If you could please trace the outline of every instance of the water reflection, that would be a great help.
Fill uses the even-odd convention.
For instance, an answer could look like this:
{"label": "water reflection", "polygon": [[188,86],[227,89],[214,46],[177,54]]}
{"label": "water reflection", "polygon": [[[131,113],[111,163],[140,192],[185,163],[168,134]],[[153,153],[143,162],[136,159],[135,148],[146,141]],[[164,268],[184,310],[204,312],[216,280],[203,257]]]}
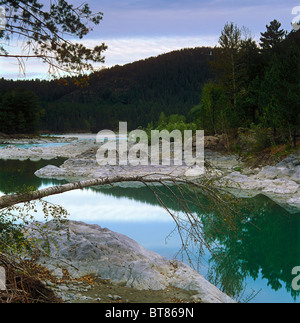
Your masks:
{"label": "water reflection", "polygon": [[291,274],[292,268],[300,263],[300,246],[299,242],[300,224],[300,213],[291,215],[284,209],[268,198],[262,195],[259,195],[249,201],[252,207],[251,212],[245,212],[238,224],[238,230],[233,235],[230,231],[225,232],[209,225],[204,225],[204,232],[206,239],[218,242],[218,248],[214,249],[209,263],[211,263],[210,280],[218,285],[223,291],[236,296],[240,294],[247,278],[251,277],[254,281],[260,277],[267,281],[267,285],[275,291],[278,291],[284,288],[292,297],[295,302],[300,293],[292,290],[291,283],[293,278]]}
{"label": "water reflection", "polygon": [[49,161],[42,160],[34,162],[29,160],[24,161],[12,160],[0,160],[0,191],[6,194],[10,194],[22,191],[31,188],[37,189],[44,185],[56,185],[63,182],[62,181],[42,179],[38,178],[34,174],[37,170],[50,164],[56,166],[61,166],[66,159],[60,158]]}
{"label": "water reflection", "polygon": [[[210,213],[209,219],[206,215],[200,214],[203,225],[203,233],[206,240],[211,242],[215,246],[207,256],[209,260],[210,267],[207,278],[225,292],[235,298],[241,296],[246,284],[254,280],[263,285],[263,281],[267,281],[267,289],[274,291],[278,296],[278,300],[295,301],[299,298],[299,292],[294,291],[291,286],[293,278],[291,274],[292,268],[300,265],[300,213],[292,215],[268,198],[262,195],[247,200],[251,208],[244,209],[237,224],[237,229],[233,232],[221,225],[219,220],[222,216],[204,196],[199,196],[202,205],[209,210],[215,210]],[[135,208],[137,210],[143,204],[152,208],[149,212],[158,219],[160,214],[154,215],[154,209],[160,205],[155,196],[146,187],[128,188],[116,186],[112,188],[96,188],[85,190],[82,199],[79,192],[71,192],[56,197],[61,205],[68,208],[68,204],[77,208],[77,204],[84,205],[86,212],[81,211],[81,220],[85,221],[84,215],[90,212],[94,214],[109,213],[108,207],[115,212],[119,212],[123,208],[122,216],[126,216],[126,206],[129,211]],[[19,191],[24,185],[38,187],[59,184],[61,181],[39,179],[33,175],[36,170],[50,163],[57,166],[63,163],[63,160],[32,162],[0,161],[0,191],[8,193]],[[167,197],[167,189],[160,187],[160,192],[167,207],[174,211],[180,211],[180,205]],[[191,211],[196,212],[196,208],[191,204]],[[142,216],[142,212],[136,211],[137,216]],[[132,201],[131,209],[128,205]],[[85,194],[90,195],[89,200]],[[154,229],[157,234],[157,226]],[[107,203],[102,203],[105,199]],[[135,214],[131,218],[132,222]]]}
{"label": "water reflection", "polygon": [[[125,197],[130,200],[142,202],[154,206],[161,206],[161,205],[155,196],[147,187],[139,185],[138,187],[132,187],[128,188],[124,187],[116,186],[112,188],[111,186],[107,186],[104,188],[98,187],[93,189],[105,195],[109,196],[113,196],[119,198],[123,198]],[[165,206],[171,210],[177,212],[182,211],[182,207],[178,200],[171,196],[170,191],[166,187],[158,186],[151,186],[152,188],[160,197]],[[212,205],[207,204],[207,198],[203,195],[198,196],[198,202],[204,206],[205,204],[208,209],[212,210]],[[190,202],[189,206],[190,212],[197,212],[200,208],[195,204]],[[184,191],[179,189],[175,187],[172,187],[172,191],[178,196],[180,196],[180,194],[184,194]]]}
{"label": "water reflection", "polygon": [[[291,284],[293,278],[291,274],[292,268],[300,264],[300,213],[291,214],[267,197],[263,195],[259,195],[247,200],[247,209],[245,208],[237,224],[237,228],[234,232],[225,229],[219,220],[222,215],[216,212],[212,217],[211,213],[207,222],[207,215],[200,214],[203,225],[203,232],[205,239],[216,246],[211,250],[209,259],[210,269],[208,275],[209,280],[225,292],[233,297],[238,298],[242,293],[250,277],[254,280],[262,279],[267,281],[267,285],[274,291],[280,291],[284,289],[289,293],[295,302],[300,293],[293,290]],[[116,187],[108,190],[101,189],[101,193],[115,196],[120,198],[125,197],[153,205],[160,205],[155,197],[145,188],[134,188],[128,189]],[[180,210],[180,206],[170,201],[166,198],[164,202],[171,209],[175,211]],[[202,196],[201,203],[207,207],[214,207]],[[166,193],[163,188],[160,189]]]}

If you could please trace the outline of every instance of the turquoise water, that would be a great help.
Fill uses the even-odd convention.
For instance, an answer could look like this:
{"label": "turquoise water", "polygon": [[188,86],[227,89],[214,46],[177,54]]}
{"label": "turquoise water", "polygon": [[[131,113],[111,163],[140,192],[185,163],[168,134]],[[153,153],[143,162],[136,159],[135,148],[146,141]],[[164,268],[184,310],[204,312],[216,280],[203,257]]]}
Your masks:
{"label": "turquoise water", "polygon": [[[206,249],[202,258],[199,272],[218,287],[238,300],[244,301],[253,294],[259,293],[250,302],[277,303],[300,303],[299,293],[295,292],[291,285],[294,278],[291,274],[293,268],[300,265],[300,214],[291,214],[265,196],[261,195],[249,200],[251,205],[241,216],[236,224],[237,229],[234,233],[207,222],[203,214],[203,234],[206,239],[212,241],[215,245],[209,253]],[[99,225],[128,236],[142,244],[146,248],[152,250],[170,259],[177,257],[189,264],[188,258],[184,255],[177,255],[182,246],[175,224],[170,215],[161,207],[153,194],[146,187],[134,188],[113,187],[115,188],[89,189],[70,192],[46,199],[52,202],[61,205],[67,209],[71,219]],[[33,162],[29,161],[0,161],[0,191],[7,193],[18,191],[25,185],[37,188],[43,188],[61,183],[60,181],[46,180],[39,179],[33,175],[34,171],[48,164],[58,165],[62,164],[63,160]],[[165,197],[165,204],[174,211],[179,211],[179,207],[171,200]],[[220,214],[211,214],[210,218],[217,224]],[[200,197],[201,201],[209,206],[204,197]],[[194,266],[197,262],[197,258],[192,258]],[[42,218],[42,214],[37,214],[37,219]]]}
{"label": "turquoise water", "polygon": [[[61,147],[67,145],[69,145],[69,143],[45,143],[41,144],[16,144],[12,146],[14,146],[25,149],[28,149],[34,147],[44,147],[48,148],[57,147]],[[0,144],[0,149],[3,149],[5,147],[10,146],[6,144]]]}

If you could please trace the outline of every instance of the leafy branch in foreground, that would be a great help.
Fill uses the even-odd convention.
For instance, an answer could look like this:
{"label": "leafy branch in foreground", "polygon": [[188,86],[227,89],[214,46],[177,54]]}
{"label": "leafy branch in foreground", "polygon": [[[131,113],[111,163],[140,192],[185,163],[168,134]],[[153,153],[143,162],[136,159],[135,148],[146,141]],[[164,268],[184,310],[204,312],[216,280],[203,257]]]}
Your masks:
{"label": "leafy branch in foreground", "polygon": [[[44,221],[52,220],[58,227],[65,222],[67,215],[66,210],[61,207],[45,201],[34,201],[30,201],[20,205],[16,205],[3,209],[0,213],[0,266],[5,269],[6,277],[6,289],[0,292],[0,303],[53,303],[62,302],[51,289],[47,287],[40,279],[51,276],[48,270],[36,263],[40,254],[49,255],[49,247],[54,238],[53,234],[47,230],[47,223],[35,222],[35,216],[41,208],[44,215]],[[38,234],[39,238],[33,237],[33,234]]]}
{"label": "leafy branch in foreground", "polygon": [[[0,210],[10,208],[19,203],[29,203],[30,201],[39,200],[45,197],[79,189],[96,186],[111,185],[127,182],[136,182],[144,184],[155,196],[163,208],[168,212],[175,222],[178,231],[182,241],[183,250],[188,253],[189,242],[193,242],[202,247],[197,251],[201,251],[205,248],[210,248],[209,244],[203,237],[201,216],[205,214],[207,223],[213,224],[216,220],[213,214],[216,212],[221,215],[218,226],[220,229],[220,223],[234,231],[236,227],[235,222],[239,215],[239,200],[224,190],[217,186],[216,182],[208,176],[199,180],[193,180],[186,178],[180,178],[175,176],[156,174],[152,173],[144,176],[118,176],[110,178],[103,178],[88,180],[56,186],[40,190],[4,196],[0,197]],[[168,207],[170,202],[177,206],[178,212]],[[202,198],[212,201],[210,209]],[[166,188],[167,194],[161,191],[160,187]],[[169,202],[166,205],[166,198]]]}
{"label": "leafy branch in foreground", "polygon": [[[240,212],[245,209],[245,204],[221,187],[219,181],[208,172],[200,179],[194,179],[177,177],[170,174],[165,175],[152,173],[144,176],[119,176],[108,178],[101,178],[56,186],[37,191],[31,191],[23,193],[8,195],[0,197],[0,213],[9,210],[16,210],[19,203],[25,203],[25,208],[20,205],[20,210],[27,208],[25,214],[29,214],[33,208],[31,204],[38,200],[47,208],[43,210],[46,222],[52,217],[56,218],[58,225],[67,218],[67,213],[60,211],[60,207],[56,207],[42,200],[45,197],[83,188],[92,187],[113,186],[120,183],[133,182],[145,185],[153,194],[159,203],[173,219],[175,224],[174,230],[170,234],[177,232],[181,241],[181,248],[177,255],[182,256],[182,260],[187,259],[191,267],[198,269],[201,264],[202,257],[208,249],[213,255],[220,247],[217,240],[208,233],[213,229],[222,235],[230,233],[235,234],[239,229],[239,223],[244,220]],[[47,247],[51,248],[57,237],[51,236],[54,232],[47,230],[47,224],[36,223],[34,216],[26,219],[25,224],[22,228],[24,235],[29,240],[34,251],[32,259],[37,259],[41,253],[47,256]],[[240,293],[241,287],[234,288]],[[38,234],[34,232],[31,230],[38,230]],[[32,241],[30,237],[35,237]],[[37,236],[39,241],[36,241]]]}
{"label": "leafy branch in foreground", "polygon": [[[79,43],[75,43],[69,38],[77,38],[81,39],[94,29],[94,25],[99,25],[103,17],[103,12],[93,13],[87,3],[77,7],[64,0],[49,1],[48,11],[45,7],[39,0],[31,0],[27,1],[19,0],[0,0],[0,5],[5,6],[6,10],[6,23],[5,30],[0,31],[0,40],[2,37],[5,41],[4,47],[0,46],[0,57],[9,58],[16,58],[23,73],[25,73],[25,65],[24,60],[30,58],[38,58],[49,65],[49,73],[53,73],[61,71],[71,73],[81,73],[86,70],[90,71],[94,69],[92,63],[103,63],[104,61],[102,54],[108,47],[103,43],[91,49]],[[10,53],[9,49],[14,45],[14,41],[18,41],[18,47],[22,51]]]}
{"label": "leafy branch in foreground", "polygon": [[[43,214],[43,221],[47,223],[50,220],[54,221],[58,226],[67,220],[68,214],[66,210],[62,207],[43,200],[35,201],[26,202],[23,204],[10,206],[0,211],[0,252],[10,253],[22,255],[21,254],[33,255],[37,250],[45,252],[48,244],[47,241],[52,238],[47,234],[44,224],[36,221],[36,214],[41,213]],[[30,234],[33,230],[38,232],[43,239],[42,244],[44,246],[39,246],[39,242],[31,239]]]}

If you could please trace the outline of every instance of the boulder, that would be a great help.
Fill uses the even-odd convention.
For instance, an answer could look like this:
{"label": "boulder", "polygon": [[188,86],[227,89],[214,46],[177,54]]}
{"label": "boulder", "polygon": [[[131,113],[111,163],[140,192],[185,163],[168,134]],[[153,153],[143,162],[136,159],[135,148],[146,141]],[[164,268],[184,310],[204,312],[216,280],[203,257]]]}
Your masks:
{"label": "boulder", "polygon": [[245,190],[260,190],[264,188],[264,184],[260,181],[242,174],[239,172],[234,172],[223,178],[222,182],[221,180],[222,185],[223,185],[234,188],[237,188]]}
{"label": "boulder", "polygon": [[[59,227],[53,222],[48,223],[47,230],[51,239],[50,248],[50,257],[43,256],[38,260],[39,264],[49,268],[53,273],[57,272],[57,268],[67,269],[71,277],[76,278],[87,275],[96,275],[103,279],[111,280],[114,283],[119,283],[140,290],[163,290],[171,286],[191,291],[195,291],[195,295],[201,295],[202,302],[217,303],[230,303],[235,302],[207,281],[197,272],[185,264],[176,260],[171,261],[153,252],[146,249],[135,241],[121,234],[113,232],[97,225],[91,225],[80,222],[71,221]],[[31,236],[36,239],[44,241],[38,230],[34,230],[33,226]]]}
{"label": "boulder", "polygon": [[39,170],[34,173],[37,177],[42,178],[64,178],[66,174],[65,170],[61,168],[51,165],[49,165]]}
{"label": "boulder", "polygon": [[291,178],[292,180],[300,184],[300,166],[296,166],[298,167],[295,167],[294,172]]}
{"label": "boulder", "polygon": [[264,186],[263,192],[269,192],[279,194],[294,194],[299,190],[300,186],[296,182],[289,180],[285,178],[281,178],[272,181],[268,180],[261,182]]}
{"label": "boulder", "polygon": [[300,185],[293,181],[289,180],[285,178],[281,178],[272,180],[268,179],[257,179],[258,176],[254,177],[249,177],[238,172],[233,172],[225,177],[221,183],[226,186],[246,190],[255,190],[272,193],[281,194],[294,194],[300,189]]}

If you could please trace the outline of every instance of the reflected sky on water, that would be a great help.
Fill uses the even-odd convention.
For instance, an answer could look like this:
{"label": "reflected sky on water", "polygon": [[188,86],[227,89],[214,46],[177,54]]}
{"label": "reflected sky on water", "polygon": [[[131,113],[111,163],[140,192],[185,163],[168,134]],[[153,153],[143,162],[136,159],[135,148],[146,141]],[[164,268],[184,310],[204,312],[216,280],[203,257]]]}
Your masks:
{"label": "reflected sky on water", "polygon": [[[206,238],[216,243],[217,247],[213,251],[213,255],[207,252],[202,260],[202,266],[199,272],[226,292],[234,296],[239,295],[243,300],[254,291],[261,291],[252,302],[300,302],[299,294],[292,290],[291,285],[293,278],[291,274],[293,267],[300,265],[300,214],[291,215],[281,207],[263,195],[248,200],[253,207],[244,212],[237,226],[237,231],[234,235],[228,231],[217,230],[203,217],[203,233]],[[70,219],[95,224],[126,235],[142,244],[145,248],[155,251],[172,260],[181,247],[181,242],[175,228],[175,224],[170,215],[161,207],[153,194],[146,187],[126,188],[117,186],[113,188],[91,188],[50,197],[45,200],[61,205],[70,213]],[[37,188],[44,188],[64,182],[53,180],[43,180],[32,175],[36,170],[49,164],[59,166],[65,160],[59,160],[34,162],[0,161],[0,191],[8,193],[19,191],[26,186]],[[170,208],[178,212],[178,207],[171,202],[166,200]],[[219,215],[213,214],[216,224]],[[36,219],[42,219],[40,214]],[[244,290],[244,296],[241,295]]]}

